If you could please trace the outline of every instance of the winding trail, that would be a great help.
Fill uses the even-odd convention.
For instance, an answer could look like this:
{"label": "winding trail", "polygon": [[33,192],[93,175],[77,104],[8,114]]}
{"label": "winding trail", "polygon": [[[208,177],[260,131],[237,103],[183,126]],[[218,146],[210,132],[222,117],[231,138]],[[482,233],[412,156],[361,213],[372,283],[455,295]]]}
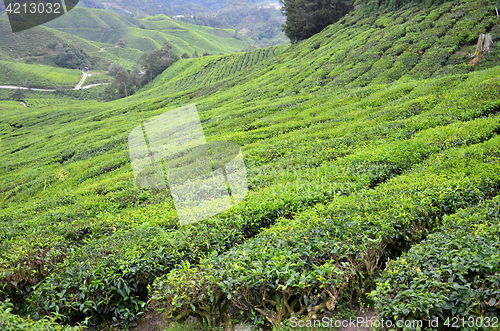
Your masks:
{"label": "winding trail", "polygon": [[[14,89],[29,90],[29,89],[25,87],[11,86],[0,86],[0,88],[5,89]],[[31,88],[31,90],[36,91],[42,91],[53,92],[57,90],[53,89],[43,89]]]}
{"label": "winding trail", "polygon": [[[83,84],[85,80],[89,75],[88,73],[82,72],[83,76],[80,81],[72,90],[88,89],[89,88],[98,86],[103,85],[109,85],[109,83],[95,84],[84,86],[82,87]],[[0,89],[13,89],[30,90],[35,91],[50,92],[54,92],[57,90],[53,89],[49,89],[31,88],[31,89],[24,87],[14,86],[4,85],[0,85]]]}
{"label": "winding trail", "polygon": [[81,89],[81,87],[88,75],[89,74],[83,71],[82,72],[83,76],[80,81],[75,87],[74,90]]}

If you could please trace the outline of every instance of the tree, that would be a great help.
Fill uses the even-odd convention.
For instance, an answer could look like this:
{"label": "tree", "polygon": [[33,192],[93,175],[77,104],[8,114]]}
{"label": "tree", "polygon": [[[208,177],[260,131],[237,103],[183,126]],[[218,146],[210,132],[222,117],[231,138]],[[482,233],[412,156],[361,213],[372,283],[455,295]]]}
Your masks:
{"label": "tree", "polygon": [[128,75],[126,71],[125,70],[121,70],[121,71],[117,73],[116,78],[116,83],[117,81],[119,88],[119,92],[123,87],[123,91],[125,95],[125,97],[128,97],[128,92],[127,88],[128,82]]}
{"label": "tree", "polygon": [[23,90],[19,88],[17,88],[16,91],[11,94],[11,98],[18,101],[18,102],[22,102],[20,101],[25,98],[25,94]]}
{"label": "tree", "polygon": [[65,50],[58,54],[54,56],[54,63],[60,67],[74,69],[78,69],[87,64],[85,63],[91,63],[90,59],[86,53],[80,49],[76,48],[65,48]]}
{"label": "tree", "polygon": [[282,13],[288,18],[282,28],[286,36],[294,43],[310,37],[319,32],[329,25],[337,21],[353,9],[353,0],[279,0],[283,4]]}
{"label": "tree", "polygon": [[179,57],[172,51],[173,47],[169,44],[165,44],[163,48],[152,52],[144,53],[141,57],[137,66],[131,71],[126,70],[123,66],[113,63],[108,67],[109,75],[115,77],[105,89],[105,93],[102,97],[108,100],[112,100],[124,97],[127,97],[137,92],[141,87],[154,79],[158,75],[175,62],[179,60]]}
{"label": "tree", "polygon": [[175,62],[179,60],[179,56],[178,56],[172,51],[173,47],[169,44],[167,42],[162,49],[151,52],[145,53],[142,55],[139,61],[139,64],[146,72],[145,78],[146,76],[149,80],[150,83],[152,80]]}
{"label": "tree", "polygon": [[24,80],[23,83],[23,87],[24,87],[31,91],[31,86],[32,88],[31,82],[27,80]]}
{"label": "tree", "polygon": [[108,72],[110,76],[116,76],[119,71],[124,70],[124,67],[119,64],[112,62],[114,63],[111,63],[108,69]]}
{"label": "tree", "polygon": [[182,59],[186,59],[191,57],[187,54],[187,53],[183,53],[181,56]]}
{"label": "tree", "polygon": [[122,48],[124,48],[126,45],[124,41],[122,40],[124,39],[119,39],[119,41],[117,43],[118,46]]}

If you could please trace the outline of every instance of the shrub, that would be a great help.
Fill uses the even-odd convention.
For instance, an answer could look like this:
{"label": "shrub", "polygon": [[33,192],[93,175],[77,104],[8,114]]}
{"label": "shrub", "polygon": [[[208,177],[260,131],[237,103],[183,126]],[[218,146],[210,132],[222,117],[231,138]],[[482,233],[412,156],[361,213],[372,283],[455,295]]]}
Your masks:
{"label": "shrub", "polygon": [[86,329],[82,327],[75,327],[63,326],[55,322],[55,318],[45,318],[38,321],[34,321],[30,319],[24,319],[19,316],[12,314],[13,305],[9,301],[5,302],[0,302],[0,329],[4,331],[38,331],[42,330],[51,331],[78,331]]}
{"label": "shrub", "polygon": [[[377,287],[371,294],[381,318],[412,320],[439,320],[440,329],[447,330],[456,318],[465,320],[464,330],[477,330],[486,325],[486,320],[492,326],[495,318],[500,318],[500,255],[500,198],[496,197],[475,207],[462,210],[444,218],[443,225],[422,242],[414,246],[406,253],[396,260],[390,260],[381,276],[377,281]],[[483,318],[483,323],[475,323]]]}

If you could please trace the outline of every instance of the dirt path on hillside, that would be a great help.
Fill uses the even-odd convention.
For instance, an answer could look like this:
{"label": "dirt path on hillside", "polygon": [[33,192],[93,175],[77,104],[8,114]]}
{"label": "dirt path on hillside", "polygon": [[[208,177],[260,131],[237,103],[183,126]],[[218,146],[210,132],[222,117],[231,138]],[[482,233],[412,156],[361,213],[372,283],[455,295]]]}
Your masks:
{"label": "dirt path on hillside", "polygon": [[[86,79],[91,74],[82,71],[83,76],[77,85],[72,89],[70,90],[75,90],[86,89],[102,85],[109,85],[109,83],[93,84],[85,86],[82,86]],[[16,86],[0,85],[0,89],[13,89],[30,90],[35,91],[50,92],[54,92],[57,90],[53,89],[49,89],[29,88]]]}

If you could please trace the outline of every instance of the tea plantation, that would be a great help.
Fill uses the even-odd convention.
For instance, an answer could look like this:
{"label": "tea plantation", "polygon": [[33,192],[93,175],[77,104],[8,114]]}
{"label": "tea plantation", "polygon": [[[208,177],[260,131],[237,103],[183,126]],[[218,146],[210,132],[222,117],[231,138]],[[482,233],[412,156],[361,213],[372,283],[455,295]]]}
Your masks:
{"label": "tea plantation", "polygon": [[[500,318],[500,54],[499,47],[472,60],[479,34],[490,33],[496,46],[500,41],[500,18],[496,15],[494,1],[456,1],[430,6],[419,4],[369,11],[365,4],[313,37],[298,43],[240,53],[179,60],[134,96],[111,102],[96,101],[93,92],[44,99],[34,92],[26,92],[32,106],[26,109],[11,101],[1,101],[0,134],[0,298],[0,327],[7,330],[124,329],[135,326],[146,315],[162,314],[165,319],[183,322],[192,315],[209,330],[244,322],[265,330],[278,329],[293,316],[306,319],[336,316],[345,308],[368,302],[383,319],[428,320],[439,318],[439,329],[448,331],[447,318],[492,320]],[[196,104],[207,141],[231,141],[241,146],[248,175],[249,193],[243,201],[225,212],[193,224],[180,226],[169,189],[139,189],[134,182],[127,141],[130,132],[146,120],[187,104]],[[495,330],[491,325],[463,325],[462,330]]]}
{"label": "tea plantation", "polygon": [[[78,68],[64,63],[61,55],[70,52],[72,56],[81,58],[92,69],[107,70],[110,64],[114,62],[132,70],[144,51],[152,51],[162,48],[166,42],[171,44],[175,53],[180,56],[185,53],[191,56],[207,54],[223,54],[242,51],[250,46],[250,40],[230,29],[218,29],[177,22],[173,19],[164,15],[159,15],[154,17],[148,16],[141,19],[125,17],[104,10],[76,8],[67,14],[42,26],[36,27],[29,30],[13,34],[10,27],[5,13],[0,14],[0,60],[56,66],[72,69]],[[124,43],[123,47],[117,45],[120,40]]]}
{"label": "tea plantation", "polygon": [[116,45],[120,39],[125,43],[126,48],[144,51],[152,51],[161,48],[166,41],[174,45],[174,50],[179,56],[185,53],[192,56],[196,51],[200,56],[205,53],[218,54],[241,51],[247,47],[251,41],[232,29],[219,29],[194,25],[177,21],[165,15],[147,16],[140,19],[122,16],[104,10],[76,8],[67,15],[48,23],[49,27],[93,41]]}

